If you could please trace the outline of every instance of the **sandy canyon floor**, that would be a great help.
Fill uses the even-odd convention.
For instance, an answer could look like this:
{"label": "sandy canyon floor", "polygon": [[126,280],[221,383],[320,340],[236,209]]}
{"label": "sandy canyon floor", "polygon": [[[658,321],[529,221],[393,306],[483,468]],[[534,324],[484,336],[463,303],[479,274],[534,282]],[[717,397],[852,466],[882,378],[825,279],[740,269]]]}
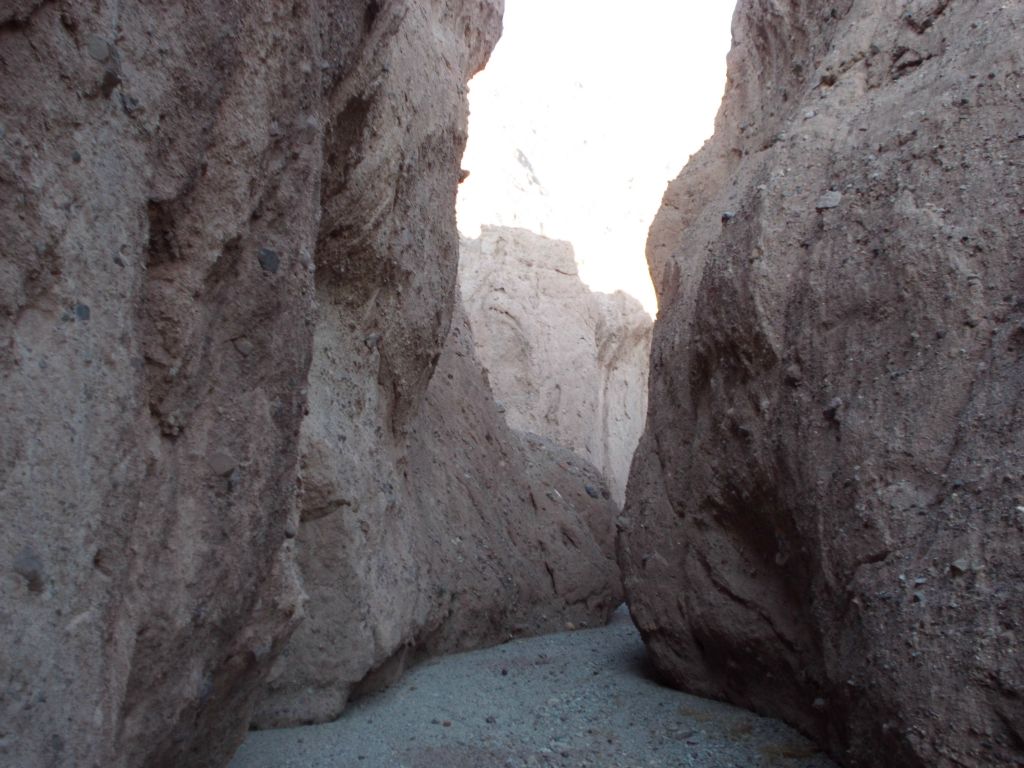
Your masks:
{"label": "sandy canyon floor", "polygon": [[607,627],[510,642],[502,646],[438,659],[415,668],[390,689],[356,702],[338,722],[320,726],[251,733],[229,768],[518,768],[528,766],[615,768],[834,768],[834,764],[805,739],[785,725],[726,705],[686,695],[658,684],[648,666],[641,640],[623,608]]}

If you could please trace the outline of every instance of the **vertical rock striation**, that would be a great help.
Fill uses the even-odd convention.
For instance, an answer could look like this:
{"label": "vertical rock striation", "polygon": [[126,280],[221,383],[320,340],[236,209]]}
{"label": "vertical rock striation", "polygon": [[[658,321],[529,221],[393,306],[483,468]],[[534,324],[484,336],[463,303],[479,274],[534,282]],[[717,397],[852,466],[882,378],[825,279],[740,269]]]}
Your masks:
{"label": "vertical rock striation", "polygon": [[606,294],[591,292],[579,277],[571,245],[520,229],[484,226],[479,239],[463,240],[460,279],[464,301],[478,343],[477,352],[488,371],[495,395],[506,409],[506,420],[515,429],[539,433],[574,450],[603,471],[618,504],[622,505],[632,455],[642,431],[647,405],[647,378],[652,322],[639,303],[624,293]]}
{"label": "vertical rock striation", "polygon": [[844,0],[826,6],[804,0],[741,0],[735,15],[728,84],[715,135],[670,187],[650,236],[648,255],[661,306],[653,345],[649,418],[634,462],[619,545],[630,607],[658,666],[674,684],[786,718],[817,738],[849,766],[1019,765],[1024,759],[1024,668],[1020,651],[1024,516],[1024,270],[1020,256],[1024,242],[1024,58],[1020,44],[1024,10],[1020,3]]}
{"label": "vertical rock striation", "polygon": [[594,475],[578,467],[563,470],[550,455],[532,472],[526,461],[531,452],[501,424],[467,336],[444,352],[457,296],[458,237],[453,214],[466,128],[465,81],[481,67],[500,30],[500,1],[371,4],[370,31],[355,56],[364,63],[326,95],[332,119],[325,130],[325,163],[337,172],[324,179],[316,254],[316,319],[307,416],[301,428],[301,519],[296,525],[299,567],[309,596],[306,619],[275,666],[253,721],[260,728],[337,718],[350,696],[388,681],[416,656],[505,639],[512,634],[561,627],[567,617],[602,622],[622,597],[611,525],[615,511],[609,504],[577,501]]}
{"label": "vertical rock striation", "polygon": [[[400,475],[433,450],[408,453],[451,322],[457,263],[454,199],[465,136],[465,82],[484,62],[500,31],[501,0],[183,2],[159,5],[22,0],[0,10],[0,371],[6,406],[0,415],[0,617],[11,635],[0,650],[0,757],[5,764],[32,766],[215,766],[223,763],[241,738],[270,665],[301,617],[303,597],[296,575],[295,540],[309,524],[338,525],[338,541],[308,537],[308,558],[329,550],[342,586],[348,569],[383,573],[368,609],[381,616],[423,587],[378,564],[389,554],[357,549],[364,531],[331,514],[350,507],[367,513],[375,537],[404,537],[391,502]],[[551,551],[550,590],[521,588],[524,624],[550,622],[558,609],[596,617],[619,590],[603,517],[586,518],[581,505],[563,518],[584,559],[555,563],[556,550],[576,551],[549,532],[541,537]],[[445,513],[423,485],[404,510],[427,530]],[[458,633],[464,620],[421,641],[426,650],[456,646],[496,632]],[[425,552],[450,569],[451,541],[422,533]],[[370,659],[415,624],[378,627]],[[492,615],[508,588],[480,593],[481,613]],[[548,458],[537,477],[568,475]],[[299,526],[300,452],[306,480]],[[322,612],[314,582],[309,612]]]}
{"label": "vertical rock striation", "polygon": [[5,639],[0,655],[0,763],[23,766],[214,765],[224,761],[241,737],[259,678],[296,619],[300,595],[284,534],[294,495],[297,446],[310,355],[313,285],[309,256],[315,248],[322,166],[320,131],[321,45],[315,5],[289,9],[277,3],[186,2],[156,7],[135,4],[35,2],[0,10],[0,374],[6,401],[0,417],[0,603]]}

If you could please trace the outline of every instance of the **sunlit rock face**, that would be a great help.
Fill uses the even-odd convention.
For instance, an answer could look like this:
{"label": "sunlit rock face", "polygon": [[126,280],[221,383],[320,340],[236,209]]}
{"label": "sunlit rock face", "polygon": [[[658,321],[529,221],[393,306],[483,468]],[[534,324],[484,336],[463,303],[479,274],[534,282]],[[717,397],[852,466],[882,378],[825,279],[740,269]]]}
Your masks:
{"label": "sunlit rock face", "polygon": [[463,239],[460,274],[463,297],[477,342],[477,349],[510,427],[543,435],[570,448],[602,470],[619,505],[623,500],[630,462],[643,427],[647,401],[647,376],[652,320],[637,301],[624,293],[607,294],[591,292],[579,277],[571,245],[516,228],[484,227],[479,239]]}
{"label": "sunlit rock face", "polygon": [[1024,477],[1024,289],[1022,195],[1024,153],[1021,45],[1024,9],[1021,3],[851,0],[830,4],[741,0],[735,16],[729,83],[714,137],[669,188],[647,248],[661,308],[653,343],[650,415],[632,470],[619,545],[629,604],[658,667],[675,685],[784,717],[814,736],[850,766],[1006,766],[1024,763],[1024,662],[1019,647],[1024,589]]}

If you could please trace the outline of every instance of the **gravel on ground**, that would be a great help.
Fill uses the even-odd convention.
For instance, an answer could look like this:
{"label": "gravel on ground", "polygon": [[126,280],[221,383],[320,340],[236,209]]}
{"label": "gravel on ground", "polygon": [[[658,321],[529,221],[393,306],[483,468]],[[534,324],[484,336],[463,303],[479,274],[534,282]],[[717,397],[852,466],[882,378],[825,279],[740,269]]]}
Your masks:
{"label": "gravel on ground", "polygon": [[570,768],[836,768],[810,741],[783,724],[724,704],[687,695],[659,684],[647,663],[642,642],[623,608],[607,627],[514,641],[498,647],[441,658],[416,667],[389,689],[354,702],[337,722],[316,726],[250,733],[229,768],[524,768],[528,766]]}

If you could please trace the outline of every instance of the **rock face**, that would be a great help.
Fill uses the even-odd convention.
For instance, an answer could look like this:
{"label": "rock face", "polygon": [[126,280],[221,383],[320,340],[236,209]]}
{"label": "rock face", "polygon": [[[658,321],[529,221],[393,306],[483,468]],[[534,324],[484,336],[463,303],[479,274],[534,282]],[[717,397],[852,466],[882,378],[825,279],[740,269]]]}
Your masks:
{"label": "rock face", "polygon": [[849,766],[1019,765],[1024,759],[1024,656],[1020,654],[1024,576],[1020,542],[1024,524],[1024,279],[1022,54],[1023,7],[1020,3],[852,0],[830,4],[741,0],[735,16],[729,83],[714,137],[670,187],[651,233],[648,255],[661,300],[652,356],[651,412],[632,472],[619,549],[631,610],[660,669],[678,686],[784,717],[815,736]]}
{"label": "rock face", "polygon": [[480,239],[463,240],[459,273],[463,298],[477,341],[477,352],[487,371],[496,396],[506,410],[506,419],[511,427],[540,434],[573,449],[603,471],[619,504],[623,502],[630,461],[643,428],[647,405],[647,380],[652,322],[639,303],[624,293],[604,294],[591,292],[579,279],[571,244],[513,228],[483,227]]}
{"label": "rock face", "polygon": [[[308,407],[346,407],[362,397],[379,420],[347,422],[355,431],[340,449],[369,451],[407,430],[421,403],[448,330],[455,293],[457,242],[453,208],[465,131],[464,82],[482,65],[500,30],[501,0],[414,0],[243,4],[205,0],[152,5],[21,0],[0,9],[0,373],[5,399],[0,424],[0,618],[7,631],[0,652],[0,763],[24,766],[212,766],[222,764],[241,738],[266,672],[302,613],[293,552],[299,443],[309,365],[322,369],[333,354],[348,388],[326,393],[316,379]],[[351,500],[385,492],[362,476],[344,491]]]}
{"label": "rock face", "polygon": [[[562,630],[566,623],[591,626],[605,622],[623,597],[614,557],[614,504],[601,498],[601,476],[573,454],[540,438],[511,433],[500,415],[476,358],[470,328],[461,315],[456,321],[422,406],[402,431],[351,449],[330,442],[336,434],[348,435],[347,444],[386,429],[377,402],[353,399],[350,370],[333,365],[313,366],[311,390],[332,400],[314,406],[303,430],[303,519],[298,538],[302,579],[309,594],[308,615],[278,661],[254,723],[259,727],[277,727],[336,719],[350,697],[389,682],[410,663],[423,656],[499,642],[514,636]],[[378,352],[368,348],[363,358],[376,365]],[[366,431],[348,426],[347,420],[360,421]]]}

